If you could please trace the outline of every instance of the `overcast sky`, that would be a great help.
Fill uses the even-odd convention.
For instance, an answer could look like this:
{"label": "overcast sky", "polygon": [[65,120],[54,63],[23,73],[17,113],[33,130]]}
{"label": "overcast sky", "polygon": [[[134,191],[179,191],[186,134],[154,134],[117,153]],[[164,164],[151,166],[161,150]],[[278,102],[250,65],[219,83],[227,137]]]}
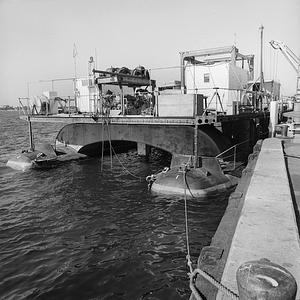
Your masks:
{"label": "overcast sky", "polygon": [[[17,104],[17,97],[27,96],[27,82],[74,76],[73,44],[76,43],[78,53],[77,58],[77,74],[86,75],[89,57],[94,55],[97,48],[98,68],[103,69],[112,66],[126,66],[130,68],[140,65],[150,68],[174,66],[179,66],[179,52],[182,51],[232,45],[234,41],[242,54],[256,54],[256,68],[259,54],[259,26],[264,24],[264,70],[266,78],[279,79],[282,85],[282,94],[287,95],[295,94],[296,74],[281,53],[277,53],[271,49],[268,42],[272,39],[284,41],[298,56],[300,52],[300,0],[205,0],[104,0],[0,0],[0,104]],[[173,79],[179,79],[179,70],[175,69],[171,72],[157,71],[152,74],[168,81],[171,73]],[[44,89],[49,89],[50,85],[44,84]]]}

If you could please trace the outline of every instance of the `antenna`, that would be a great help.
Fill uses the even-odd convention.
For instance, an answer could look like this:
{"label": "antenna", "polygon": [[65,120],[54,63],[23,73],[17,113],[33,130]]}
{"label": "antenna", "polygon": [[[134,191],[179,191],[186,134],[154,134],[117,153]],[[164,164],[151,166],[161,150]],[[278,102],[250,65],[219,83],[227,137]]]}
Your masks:
{"label": "antenna", "polygon": [[263,33],[264,27],[262,24],[259,28],[260,32],[260,40],[261,44],[260,51],[260,92],[263,92],[264,79],[263,70]]}
{"label": "antenna", "polygon": [[75,79],[75,81],[77,77],[76,62],[76,57],[78,54],[76,45],[74,42],[73,47],[73,55],[74,63]]}
{"label": "antenna", "polygon": [[75,42],[73,45],[73,52],[74,66],[75,76],[73,85],[74,91],[74,95],[75,105],[77,108],[77,95],[76,91],[77,89],[76,84],[77,78],[76,61],[76,57],[78,53],[77,50]]}

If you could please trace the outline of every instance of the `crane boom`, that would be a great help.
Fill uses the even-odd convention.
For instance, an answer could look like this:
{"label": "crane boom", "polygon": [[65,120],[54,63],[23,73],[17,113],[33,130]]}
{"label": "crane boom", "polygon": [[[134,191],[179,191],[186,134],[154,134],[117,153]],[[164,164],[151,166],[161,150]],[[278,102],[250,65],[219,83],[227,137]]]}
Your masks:
{"label": "crane boom", "polygon": [[277,41],[273,40],[269,42],[274,49],[279,49],[288,61],[292,66],[295,71],[296,71],[297,75],[296,97],[296,101],[299,102],[300,102],[300,59],[287,45],[280,41]]}

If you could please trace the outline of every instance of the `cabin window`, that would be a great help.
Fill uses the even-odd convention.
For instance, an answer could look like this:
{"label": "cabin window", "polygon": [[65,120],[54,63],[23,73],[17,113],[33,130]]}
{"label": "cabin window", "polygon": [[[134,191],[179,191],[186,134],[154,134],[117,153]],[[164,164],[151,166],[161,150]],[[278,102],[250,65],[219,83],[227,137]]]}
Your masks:
{"label": "cabin window", "polygon": [[210,82],[210,74],[208,73],[204,73],[204,82]]}

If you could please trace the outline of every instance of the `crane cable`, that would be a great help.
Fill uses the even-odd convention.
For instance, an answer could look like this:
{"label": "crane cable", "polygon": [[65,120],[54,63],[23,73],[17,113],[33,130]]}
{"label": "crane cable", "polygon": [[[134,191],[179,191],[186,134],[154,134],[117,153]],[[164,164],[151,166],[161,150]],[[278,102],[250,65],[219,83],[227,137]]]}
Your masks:
{"label": "crane cable", "polygon": [[111,138],[111,136],[109,124],[109,119],[108,114],[104,114],[106,115],[102,116],[102,136],[101,163],[101,172],[103,172],[103,168],[104,150],[104,134],[105,124],[107,127],[107,136],[109,144],[110,150],[110,156],[111,170],[113,167],[113,163],[112,159],[113,153],[122,167],[124,171],[133,177],[138,179],[142,182],[142,178],[138,176],[137,176],[128,170],[119,158],[112,145]]}

